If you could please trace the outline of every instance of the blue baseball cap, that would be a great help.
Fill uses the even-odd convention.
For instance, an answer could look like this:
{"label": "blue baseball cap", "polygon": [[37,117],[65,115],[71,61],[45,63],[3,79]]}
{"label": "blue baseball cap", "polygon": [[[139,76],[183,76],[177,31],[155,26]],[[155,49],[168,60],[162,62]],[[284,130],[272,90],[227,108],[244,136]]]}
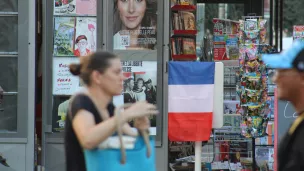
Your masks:
{"label": "blue baseball cap", "polygon": [[268,54],[262,55],[262,59],[267,66],[267,67],[277,69],[290,69],[294,68],[298,70],[299,71],[304,72],[304,41],[295,41],[289,49],[283,51],[282,53],[278,54]]}

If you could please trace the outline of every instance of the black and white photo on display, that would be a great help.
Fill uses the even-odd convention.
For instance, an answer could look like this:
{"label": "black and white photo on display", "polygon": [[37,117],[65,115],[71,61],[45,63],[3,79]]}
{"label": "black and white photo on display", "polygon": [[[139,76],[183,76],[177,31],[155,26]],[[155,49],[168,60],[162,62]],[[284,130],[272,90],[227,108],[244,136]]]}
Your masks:
{"label": "black and white photo on display", "polygon": [[[157,61],[122,61],[122,68],[125,79],[123,83],[123,87],[122,94],[113,98],[113,102],[115,106],[120,106],[127,103],[134,103],[138,101],[146,101],[149,103],[156,105],[157,101]],[[149,118],[151,123],[150,134],[152,135],[156,135],[156,116],[152,116]],[[131,127],[132,125],[132,121],[130,121]]]}
{"label": "black and white photo on display", "polygon": [[124,82],[124,94],[123,92],[124,98],[124,103],[133,103],[137,101],[146,101],[152,104],[156,104],[156,93],[157,95],[156,86],[156,76],[154,72],[142,72],[136,73],[125,73],[125,75],[128,75],[126,80]]}

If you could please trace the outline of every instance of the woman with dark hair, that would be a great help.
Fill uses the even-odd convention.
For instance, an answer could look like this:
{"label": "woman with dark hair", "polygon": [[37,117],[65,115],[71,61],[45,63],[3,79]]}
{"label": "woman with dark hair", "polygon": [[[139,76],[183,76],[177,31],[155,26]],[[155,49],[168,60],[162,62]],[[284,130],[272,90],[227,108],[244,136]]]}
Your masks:
{"label": "woman with dark hair", "polygon": [[156,16],[157,4],[157,0],[114,0],[114,49],[154,49],[156,44],[156,22],[157,14]]}
{"label": "woman with dark hair", "polygon": [[134,91],[136,94],[136,101],[146,101],[146,96],[145,91],[146,87],[144,87],[144,80],[142,78],[138,78],[136,82],[136,89]]}
{"label": "woman with dark hair", "polygon": [[135,93],[133,91],[134,86],[134,82],[133,78],[130,78],[126,80],[125,83],[124,99],[124,103],[135,103],[136,101]]}
{"label": "woman with dark hair", "polygon": [[118,57],[111,53],[100,51],[87,56],[80,58],[80,64],[71,64],[70,69],[71,73],[80,77],[86,85],[83,91],[76,94],[71,98],[69,110],[65,125],[65,149],[66,155],[67,171],[85,171],[86,168],[83,149],[96,149],[101,143],[105,141],[115,133],[117,124],[121,124],[124,133],[133,136],[137,136],[138,133],[133,131],[127,122],[130,120],[134,119],[134,127],[140,130],[147,130],[150,126],[148,115],[155,115],[158,113],[155,106],[147,103],[148,102],[139,102],[126,109],[118,116],[114,114],[114,105],[110,102],[114,95],[115,96],[120,95],[123,87],[122,83],[124,79],[122,71],[121,62]]}

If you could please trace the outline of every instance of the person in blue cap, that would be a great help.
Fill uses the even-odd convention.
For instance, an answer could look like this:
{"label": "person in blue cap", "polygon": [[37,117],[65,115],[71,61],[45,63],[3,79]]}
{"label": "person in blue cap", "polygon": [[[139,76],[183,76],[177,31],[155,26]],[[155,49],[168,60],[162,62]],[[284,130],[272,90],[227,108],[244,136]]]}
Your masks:
{"label": "person in blue cap", "polygon": [[304,171],[304,42],[296,41],[291,47],[280,54],[273,54],[263,55],[262,58],[264,62],[268,67],[276,69],[276,72],[273,78],[274,83],[276,83],[277,87],[277,95],[280,100],[290,101],[294,107],[298,115],[297,119],[296,119],[282,139],[279,146],[277,160],[278,158],[278,171]]}

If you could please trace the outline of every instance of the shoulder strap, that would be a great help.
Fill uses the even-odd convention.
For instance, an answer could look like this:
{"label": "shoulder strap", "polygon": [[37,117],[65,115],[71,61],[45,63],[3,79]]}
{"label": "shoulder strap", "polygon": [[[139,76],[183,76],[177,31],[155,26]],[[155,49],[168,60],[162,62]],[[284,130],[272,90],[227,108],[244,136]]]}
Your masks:
{"label": "shoulder strap", "polygon": [[[118,117],[122,109],[130,107],[133,104],[131,103],[127,103],[119,107],[116,107],[115,110],[114,116],[115,116],[117,123],[117,130],[119,138],[119,140],[121,148],[120,147],[121,155],[121,164],[125,164],[126,162],[126,151],[123,143],[122,134],[122,127],[120,123],[119,117]],[[143,138],[145,143],[147,147],[147,157],[149,158],[151,155],[151,148],[149,139],[149,135],[147,131],[143,130],[139,130],[139,132]]]}

